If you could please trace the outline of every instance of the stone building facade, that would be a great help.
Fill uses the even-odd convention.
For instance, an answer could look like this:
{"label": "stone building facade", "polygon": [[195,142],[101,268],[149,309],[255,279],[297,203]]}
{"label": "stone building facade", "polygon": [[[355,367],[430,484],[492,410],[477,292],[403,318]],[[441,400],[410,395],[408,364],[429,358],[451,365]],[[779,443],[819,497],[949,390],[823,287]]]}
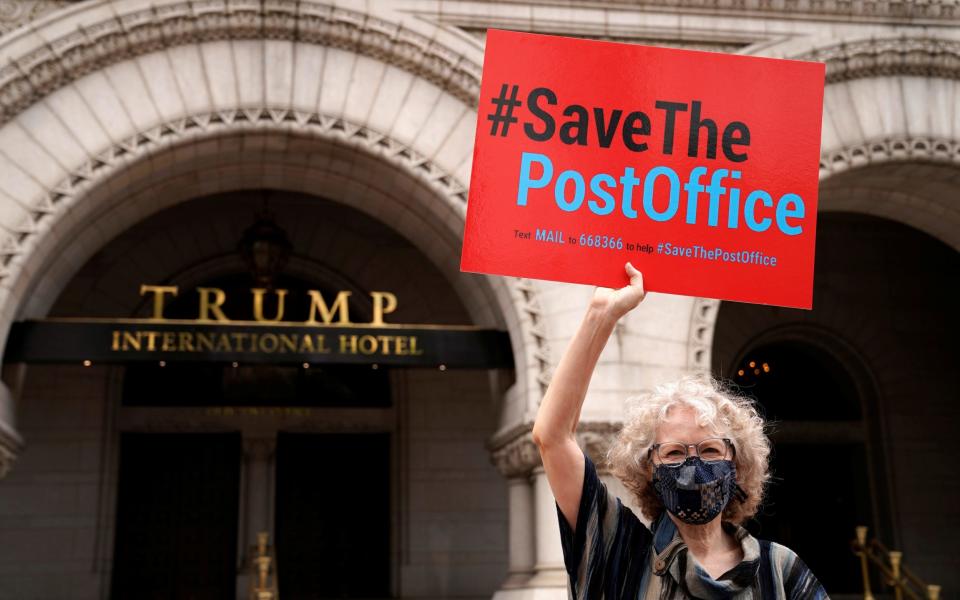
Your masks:
{"label": "stone building facade", "polygon": [[[759,518],[760,534],[793,543],[838,596],[857,592],[858,571],[846,545],[855,525],[867,524],[925,580],[944,585],[944,597],[957,598],[960,477],[953,452],[958,419],[956,284],[960,230],[960,9],[955,0],[597,0],[148,0],[0,1],[0,348],[16,321],[56,317],[133,317],[148,309],[136,291],[142,283],[167,282],[191,289],[244,272],[235,245],[258,207],[258,190],[271,190],[271,208],[295,249],[287,270],[300,281],[360,292],[388,288],[400,299],[395,322],[480,327],[508,332],[513,366],[502,369],[391,369],[371,406],[262,411],[171,400],[166,404],[131,401],[131,370],[115,365],[30,365],[4,360],[0,406],[0,599],[118,598],[119,540],[151,547],[165,522],[130,516],[123,475],[145,465],[191,465],[186,438],[159,438],[159,462],[124,463],[139,436],[218,435],[237,452],[238,493],[225,506],[236,514],[235,555],[224,557],[239,599],[247,596],[251,547],[259,530],[275,534],[283,583],[284,506],[305,515],[295,498],[385,494],[378,550],[386,598],[563,598],[566,593],[555,506],[529,433],[540,398],[592,292],[588,287],[460,273],[459,266],[485,30],[490,27],[826,62],[815,310],[806,312],[655,294],[619,325],[593,379],[582,415],[581,441],[598,458],[623,419],[627,397],[684,374],[709,372],[734,379],[753,361],[787,364],[788,378],[755,389],[805,391],[789,405],[772,394],[759,399],[777,419],[774,502]],[[358,434],[386,435],[382,489],[349,473],[364,471],[361,451],[295,437]],[[171,506],[196,483],[182,479],[157,506]],[[341,519],[363,519],[350,503],[327,506]],[[169,564],[160,564],[167,581],[192,581]],[[117,533],[145,522],[145,538]],[[324,588],[323,594],[349,597],[357,591]],[[146,597],[179,597],[169,588]],[[317,451],[305,465],[303,447]]]}

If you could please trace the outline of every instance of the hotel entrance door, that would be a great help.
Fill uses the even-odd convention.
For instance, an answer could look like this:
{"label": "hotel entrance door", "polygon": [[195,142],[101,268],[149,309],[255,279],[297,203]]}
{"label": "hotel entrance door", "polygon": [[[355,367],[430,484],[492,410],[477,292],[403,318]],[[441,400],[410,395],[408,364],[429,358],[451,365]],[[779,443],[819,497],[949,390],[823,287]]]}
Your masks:
{"label": "hotel entrance door", "polygon": [[305,434],[280,432],[277,438],[276,471],[276,534],[279,593],[284,600],[328,598],[386,598],[390,596],[390,435],[385,433],[339,434]]}
{"label": "hotel entrance door", "polygon": [[[246,584],[237,587],[238,516],[241,503],[241,433],[138,433],[121,433],[117,515],[111,593],[112,599],[147,598],[159,600],[235,600]],[[278,433],[276,438],[275,467],[275,534],[276,580],[284,600],[328,598],[389,598],[391,590],[390,545],[390,439],[390,433]]]}
{"label": "hotel entrance door", "polygon": [[[143,364],[126,367],[119,428],[197,428],[219,431],[237,429],[228,470],[233,478],[230,489],[215,487],[214,496],[230,500],[230,547],[208,553],[227,558],[224,568],[230,572],[232,590],[244,597],[255,576],[253,566],[259,532],[268,532],[277,570],[268,579],[277,583],[281,598],[387,598],[391,591],[391,432],[396,420],[390,388],[390,369],[358,365],[312,365],[308,367],[264,364],[236,365]],[[164,463],[161,449],[145,453],[150,459],[135,459],[146,451],[129,450],[139,438],[134,434],[124,437],[121,472],[122,504],[127,507],[118,520],[131,519],[136,527],[125,547],[133,547],[151,525],[135,509],[184,486],[170,471],[184,471],[180,476],[192,481],[202,476],[193,473],[200,465],[181,467],[177,459]],[[167,489],[152,487],[147,472],[159,471]],[[122,573],[136,573],[149,567],[148,555]],[[150,530],[150,535],[162,537],[169,533]],[[131,525],[118,522],[118,529],[131,530]],[[156,598],[187,598],[181,593]],[[177,510],[201,510],[186,505]]]}
{"label": "hotel entrance door", "polygon": [[236,557],[241,441],[240,433],[161,434],[157,433],[121,433],[119,483],[111,597],[117,600],[140,599],[172,600],[187,598],[195,600],[234,600],[236,596]]}

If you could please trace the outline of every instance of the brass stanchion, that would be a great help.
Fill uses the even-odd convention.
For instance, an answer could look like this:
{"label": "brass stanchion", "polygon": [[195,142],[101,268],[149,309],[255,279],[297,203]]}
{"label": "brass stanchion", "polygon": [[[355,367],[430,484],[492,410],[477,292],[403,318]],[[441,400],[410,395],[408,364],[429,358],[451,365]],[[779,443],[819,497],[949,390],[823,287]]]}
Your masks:
{"label": "brass stanchion", "polygon": [[273,596],[272,592],[267,588],[267,581],[271,559],[269,556],[261,556],[256,557],[256,561],[258,569],[258,600],[272,600]]}
{"label": "brass stanchion", "polygon": [[864,595],[864,600],[874,600],[870,584],[868,559],[866,553],[866,539],[868,528],[865,526],[858,526],[856,529],[856,537],[858,548],[857,554],[860,559],[863,583]]}
{"label": "brass stanchion", "polygon": [[902,593],[901,574],[900,569],[902,557],[902,553],[898,551],[889,551],[888,555],[891,567],[891,582],[894,588],[894,595],[896,600],[902,600]]}
{"label": "brass stanchion", "polygon": [[[253,564],[256,568],[256,576],[255,583],[251,582],[251,591],[250,596],[251,600],[277,600],[276,583],[276,564],[270,555],[268,543],[269,535],[266,531],[257,534],[257,555],[253,559]],[[270,573],[271,565],[274,565],[273,580],[272,584],[270,581]]]}
{"label": "brass stanchion", "polygon": [[259,532],[257,535],[257,544],[258,542],[257,550],[258,556],[267,556],[269,533],[267,532]]}
{"label": "brass stanchion", "polygon": [[893,599],[898,600],[939,600],[941,587],[933,584],[928,584],[915,575],[904,563],[902,552],[890,550],[877,539],[867,540],[868,527],[864,526],[855,527],[856,538],[850,542],[852,552],[860,559],[860,566],[863,583],[865,600],[874,600],[870,580],[870,567],[876,569],[882,585],[893,586]]}

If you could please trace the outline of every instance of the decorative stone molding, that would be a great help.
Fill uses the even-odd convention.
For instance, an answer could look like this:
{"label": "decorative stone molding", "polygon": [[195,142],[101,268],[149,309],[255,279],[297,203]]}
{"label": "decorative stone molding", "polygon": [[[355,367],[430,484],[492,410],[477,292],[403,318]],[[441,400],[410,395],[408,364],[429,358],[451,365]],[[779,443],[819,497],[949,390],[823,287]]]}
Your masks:
{"label": "decorative stone molding", "polygon": [[[588,3],[584,10],[599,8],[612,12],[636,10],[729,17],[734,16],[746,16],[774,19],[805,17],[821,20],[876,22],[886,24],[934,25],[960,21],[960,2],[956,0],[607,0]],[[518,29],[565,35],[584,35],[592,38],[634,42],[663,44],[665,39],[655,32],[647,32],[628,26],[619,26],[614,14],[599,23],[590,21],[573,23],[576,17],[551,19],[540,14],[534,22],[524,11],[514,18],[499,16],[494,19],[465,10],[458,14],[456,3],[447,3],[439,16],[429,8],[422,11],[425,16],[434,16],[443,22],[459,27],[481,39],[486,28]],[[726,42],[732,45],[738,42],[735,32],[703,32],[716,36],[701,41],[699,35],[689,35],[694,44],[705,42],[704,46]],[[527,4],[563,6],[567,10],[570,3],[555,2],[537,2],[528,0]],[[683,45],[688,41],[675,35],[667,41]]]}
{"label": "decorative stone molding", "polygon": [[532,358],[536,365],[538,374],[537,378],[541,395],[546,392],[551,376],[551,368],[549,346],[543,324],[543,314],[536,288],[536,284],[532,279],[520,278],[516,280],[515,286],[521,297],[521,310],[529,317],[530,323],[528,330],[533,343]]}
{"label": "decorative stone molding", "polygon": [[711,368],[711,354],[714,326],[720,305],[720,300],[705,298],[695,298],[690,320],[689,337],[687,345],[688,352],[687,367],[693,371],[705,373],[709,372]]}
{"label": "decorative stone molding", "polygon": [[681,36],[673,30],[660,27],[638,27],[634,24],[618,25],[610,20],[591,22],[578,20],[560,19],[545,22],[539,19],[534,22],[519,15],[512,17],[495,17],[471,13],[455,14],[456,6],[437,16],[425,11],[424,16],[445,25],[455,27],[485,43],[487,30],[491,28],[517,30],[550,35],[558,35],[597,40],[719,52],[735,53],[760,40],[759,36],[726,31],[718,32],[712,29],[698,29]]}
{"label": "decorative stone molding", "polygon": [[[475,106],[479,92],[481,66],[435,41],[398,24],[315,0],[195,0],[171,3],[121,14],[114,18],[74,30],[0,67],[0,126],[41,98],[88,73],[136,56],[187,44],[221,40],[266,39],[293,40],[349,50],[404,69],[433,83],[470,106]],[[123,8],[123,3],[113,3],[118,10]]]}
{"label": "decorative stone molding", "polygon": [[840,172],[865,165],[885,162],[919,160],[960,164],[960,141],[941,138],[897,138],[867,142],[827,153],[822,155],[819,167],[821,180]]}
{"label": "decorative stone molding", "polygon": [[826,82],[830,84],[861,78],[900,75],[960,79],[960,41],[925,37],[898,37],[854,41],[816,49],[793,58],[826,63]]}
{"label": "decorative stone molding", "polygon": [[0,0],[0,36],[55,10],[59,9],[74,3],[66,0]]}
{"label": "decorative stone molding", "polygon": [[854,17],[860,20],[871,21],[916,23],[922,21],[938,23],[960,20],[960,2],[954,0],[748,0],[626,0],[625,4],[667,9],[676,11],[718,14],[738,14],[749,13],[769,17],[781,17],[785,14],[806,15],[821,17],[849,18]]}
{"label": "decorative stone molding", "polygon": [[491,462],[505,478],[509,479],[528,476],[531,471],[542,464],[539,451],[532,439],[529,429],[526,432],[498,448],[491,450]]}
{"label": "decorative stone molding", "polygon": [[[491,461],[506,479],[528,476],[532,470],[542,465],[539,451],[531,436],[531,424],[514,429],[512,438],[508,441],[502,442],[495,448],[491,442]],[[602,471],[605,461],[606,453],[622,426],[622,423],[598,422],[580,423],[576,436],[577,443]]]}
{"label": "decorative stone molding", "polygon": [[601,471],[605,470],[607,452],[615,440],[617,435],[622,427],[622,423],[602,422],[588,422],[579,424],[576,436],[578,444]]}
{"label": "decorative stone molding", "polygon": [[255,108],[230,110],[191,116],[165,123],[127,138],[97,156],[91,158],[52,189],[31,211],[32,228],[6,240],[0,248],[0,282],[9,276],[8,265],[15,256],[29,251],[29,243],[45,219],[68,208],[94,181],[101,181],[127,167],[133,161],[163,146],[176,143],[199,133],[233,133],[239,131],[265,132],[265,126],[288,128],[292,134],[329,139],[363,149],[420,178],[449,202],[464,210],[467,191],[456,179],[438,166],[409,147],[370,128],[357,125],[340,118],[282,108]]}

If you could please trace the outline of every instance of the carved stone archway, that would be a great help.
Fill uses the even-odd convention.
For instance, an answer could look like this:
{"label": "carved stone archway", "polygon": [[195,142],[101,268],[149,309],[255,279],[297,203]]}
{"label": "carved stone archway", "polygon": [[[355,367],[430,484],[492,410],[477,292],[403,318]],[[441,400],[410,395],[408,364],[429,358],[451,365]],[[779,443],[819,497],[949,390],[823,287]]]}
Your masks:
{"label": "carved stone archway", "polygon": [[[43,315],[72,273],[115,232],[172,202],[238,185],[265,185],[308,192],[323,176],[336,192],[379,218],[387,216],[377,202],[389,200],[395,223],[451,279],[477,323],[509,329],[514,350],[517,383],[505,394],[501,422],[507,432],[534,412],[546,380],[546,339],[534,282],[462,275],[456,266],[464,218],[481,59],[478,46],[431,24],[391,12],[383,3],[364,10],[352,10],[317,0],[240,0],[200,2],[160,0],[148,6],[117,1],[79,4],[51,14],[3,40],[0,52],[7,60],[0,70],[0,148],[18,148],[18,153],[0,151],[0,340],[5,340],[11,322],[18,317]],[[0,444],[7,467],[19,447],[11,392],[4,387],[0,399]],[[346,152],[355,163],[338,158],[333,150]],[[359,164],[378,170],[361,173]]]}

